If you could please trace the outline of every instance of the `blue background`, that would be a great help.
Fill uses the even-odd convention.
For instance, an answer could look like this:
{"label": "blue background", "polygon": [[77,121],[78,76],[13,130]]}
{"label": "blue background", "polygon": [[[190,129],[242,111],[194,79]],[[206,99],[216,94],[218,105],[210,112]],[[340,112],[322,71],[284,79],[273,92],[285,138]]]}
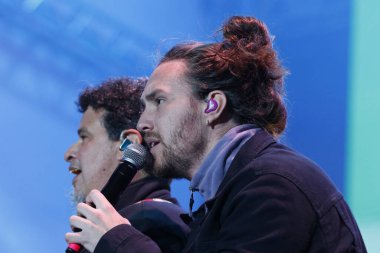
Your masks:
{"label": "blue background", "polygon": [[[288,127],[281,141],[316,161],[328,174],[342,192],[346,194],[345,173],[349,41],[350,23],[350,1],[252,0],[201,0],[185,1],[165,0],[153,1],[143,0],[123,1],[77,0],[55,1],[31,0],[0,0],[0,141],[0,166],[2,173],[0,180],[0,252],[12,252],[16,253],[37,252],[63,252],[66,247],[63,235],[69,230],[68,219],[74,211],[69,198],[72,176],[68,171],[68,165],[63,160],[64,151],[76,140],[76,131],[81,116],[77,111],[74,103],[80,90],[85,86],[94,85],[110,77],[125,76],[149,76],[160,56],[173,44],[188,40],[214,41],[221,24],[231,15],[251,15],[262,19],[275,37],[274,44],[284,64],[292,73],[286,78],[287,102],[289,113]],[[186,210],[188,203],[188,181],[175,181],[172,190]]]}

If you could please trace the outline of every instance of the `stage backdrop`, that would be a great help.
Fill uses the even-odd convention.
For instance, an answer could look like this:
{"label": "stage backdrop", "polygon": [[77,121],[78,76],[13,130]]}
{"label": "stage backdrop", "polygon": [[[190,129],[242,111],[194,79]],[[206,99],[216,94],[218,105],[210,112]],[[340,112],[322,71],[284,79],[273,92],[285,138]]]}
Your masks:
{"label": "stage backdrop", "polygon": [[[72,175],[68,171],[68,164],[63,161],[63,153],[77,139],[76,132],[80,118],[74,103],[80,90],[85,86],[94,85],[110,77],[127,76],[149,76],[161,54],[173,45],[187,40],[214,41],[221,37],[217,32],[223,22],[232,15],[251,15],[262,19],[268,26],[274,37],[274,45],[290,74],[286,79],[287,103],[289,114],[288,128],[281,141],[311,158],[322,167],[349,201],[364,236],[369,252],[377,252],[380,248],[380,187],[378,183],[380,163],[377,159],[380,100],[380,73],[378,67],[380,37],[379,4],[377,0],[328,1],[274,0],[199,0],[187,1],[165,0],[150,1],[146,0],[77,0],[55,1],[33,0],[0,0],[0,166],[2,174],[0,178],[0,234],[1,252],[25,253],[32,252],[63,252],[66,247],[63,234],[71,229],[68,224],[69,216],[75,212],[70,201]],[[187,180],[173,182],[173,193],[187,211],[189,195]]]}

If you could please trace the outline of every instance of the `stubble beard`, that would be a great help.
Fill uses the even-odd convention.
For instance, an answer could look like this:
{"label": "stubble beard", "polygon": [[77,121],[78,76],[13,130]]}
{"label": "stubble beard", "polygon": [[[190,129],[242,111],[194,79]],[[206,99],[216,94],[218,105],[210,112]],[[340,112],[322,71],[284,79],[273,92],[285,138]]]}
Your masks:
{"label": "stubble beard", "polygon": [[201,128],[201,120],[199,115],[195,112],[191,112],[189,111],[180,124],[180,127],[172,129],[178,129],[172,133],[170,139],[172,144],[170,146],[162,142],[160,143],[163,148],[162,157],[160,157],[161,162],[160,163],[156,160],[154,164],[154,174],[157,176],[167,178],[184,178],[191,179],[191,169],[203,159],[206,146],[206,138]]}
{"label": "stubble beard", "polygon": [[85,202],[86,198],[86,195],[81,192],[76,191],[74,187],[73,186],[71,193],[71,201],[74,206],[75,206],[79,203],[81,203]]}

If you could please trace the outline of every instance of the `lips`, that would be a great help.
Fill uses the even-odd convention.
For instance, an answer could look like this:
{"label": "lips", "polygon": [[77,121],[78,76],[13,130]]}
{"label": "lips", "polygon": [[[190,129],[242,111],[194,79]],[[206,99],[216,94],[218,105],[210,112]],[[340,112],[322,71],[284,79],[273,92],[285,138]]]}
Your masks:
{"label": "lips", "polygon": [[160,139],[156,137],[152,136],[145,136],[145,138],[144,138],[147,145],[147,146],[150,150],[160,143]]}
{"label": "lips", "polygon": [[75,175],[79,175],[81,173],[81,169],[74,167],[70,166],[69,169],[70,172]]}
{"label": "lips", "polygon": [[151,141],[153,142],[149,142],[148,145],[149,149],[151,149],[155,146],[159,144],[159,142],[157,141]]}

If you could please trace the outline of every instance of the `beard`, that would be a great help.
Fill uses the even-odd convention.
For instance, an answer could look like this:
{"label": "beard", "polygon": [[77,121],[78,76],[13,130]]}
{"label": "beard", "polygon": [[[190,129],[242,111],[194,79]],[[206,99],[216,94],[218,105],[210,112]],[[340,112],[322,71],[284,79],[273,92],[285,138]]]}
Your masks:
{"label": "beard", "polygon": [[74,186],[71,191],[70,197],[71,199],[72,204],[76,207],[76,206],[78,203],[82,203],[85,202],[86,198],[86,195],[82,194],[84,193],[77,192],[74,188]]}
{"label": "beard", "polygon": [[174,131],[170,134],[170,140],[171,146],[163,142],[159,135],[154,134],[156,138],[159,138],[163,150],[162,155],[159,159],[155,159],[153,167],[153,174],[159,177],[170,178],[184,178],[191,179],[191,169],[203,159],[207,141],[201,126],[202,126],[201,118],[196,112],[192,111],[193,112],[188,111],[181,122],[179,123],[179,127],[173,127]]}

